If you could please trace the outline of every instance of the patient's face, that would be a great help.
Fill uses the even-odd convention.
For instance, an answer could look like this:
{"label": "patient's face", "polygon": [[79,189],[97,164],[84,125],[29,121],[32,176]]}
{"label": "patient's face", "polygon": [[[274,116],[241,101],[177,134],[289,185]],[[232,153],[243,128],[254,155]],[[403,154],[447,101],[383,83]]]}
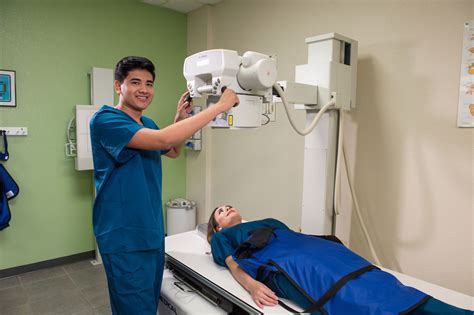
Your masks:
{"label": "patient's face", "polygon": [[227,228],[240,223],[242,222],[242,219],[238,211],[238,210],[231,206],[227,205],[223,205],[223,206],[218,207],[214,214],[214,217],[219,226],[218,229],[219,230],[223,228]]}

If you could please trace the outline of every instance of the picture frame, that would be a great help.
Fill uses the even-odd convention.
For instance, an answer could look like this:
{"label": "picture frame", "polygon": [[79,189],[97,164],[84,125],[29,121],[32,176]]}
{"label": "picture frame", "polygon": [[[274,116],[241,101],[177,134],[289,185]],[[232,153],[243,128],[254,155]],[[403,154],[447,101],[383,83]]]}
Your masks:
{"label": "picture frame", "polygon": [[16,98],[16,71],[12,70],[4,70],[0,69],[0,106],[12,107],[16,107],[17,103]]}

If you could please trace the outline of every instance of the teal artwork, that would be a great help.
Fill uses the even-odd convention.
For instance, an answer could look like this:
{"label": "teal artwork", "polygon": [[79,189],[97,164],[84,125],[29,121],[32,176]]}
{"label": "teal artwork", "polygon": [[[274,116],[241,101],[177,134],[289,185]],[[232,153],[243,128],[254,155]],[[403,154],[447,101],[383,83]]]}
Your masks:
{"label": "teal artwork", "polygon": [[16,72],[13,70],[0,70],[0,106],[16,107]]}
{"label": "teal artwork", "polygon": [[11,102],[11,76],[7,74],[0,74],[0,101],[3,102]]}

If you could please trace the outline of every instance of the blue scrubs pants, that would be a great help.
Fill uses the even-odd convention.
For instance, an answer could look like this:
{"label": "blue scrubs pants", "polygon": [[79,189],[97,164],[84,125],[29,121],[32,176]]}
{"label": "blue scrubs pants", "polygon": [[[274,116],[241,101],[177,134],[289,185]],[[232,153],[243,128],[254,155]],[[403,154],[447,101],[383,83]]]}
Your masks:
{"label": "blue scrubs pants", "polygon": [[159,299],[164,266],[164,249],[154,249],[154,250],[130,252],[111,254],[102,254],[102,257],[107,277],[112,313],[115,315],[156,315]]}

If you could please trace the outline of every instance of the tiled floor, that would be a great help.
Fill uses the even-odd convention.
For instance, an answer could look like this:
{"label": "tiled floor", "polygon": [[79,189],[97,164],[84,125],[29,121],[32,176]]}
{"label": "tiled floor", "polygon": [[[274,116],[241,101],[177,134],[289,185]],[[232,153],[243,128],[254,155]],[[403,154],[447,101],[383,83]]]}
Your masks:
{"label": "tiled floor", "polygon": [[92,266],[89,260],[71,264],[37,271],[0,279],[0,315],[45,314],[52,315],[59,314],[64,315],[68,314],[89,315],[111,314],[105,273],[102,265]]}

